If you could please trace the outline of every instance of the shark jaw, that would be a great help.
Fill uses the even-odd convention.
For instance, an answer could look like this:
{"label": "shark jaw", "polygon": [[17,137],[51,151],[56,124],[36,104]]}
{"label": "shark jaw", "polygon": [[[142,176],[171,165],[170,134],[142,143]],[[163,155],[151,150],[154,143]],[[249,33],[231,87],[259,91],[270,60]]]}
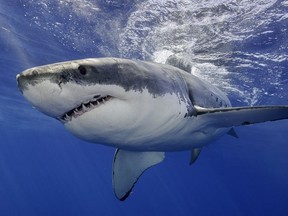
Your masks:
{"label": "shark jaw", "polygon": [[113,99],[113,97],[109,95],[105,96],[95,95],[92,99],[82,103],[78,106],[66,112],[61,116],[56,119],[60,120],[64,124],[72,120],[72,118],[76,118],[84,114],[85,113],[98,108],[102,105]]}

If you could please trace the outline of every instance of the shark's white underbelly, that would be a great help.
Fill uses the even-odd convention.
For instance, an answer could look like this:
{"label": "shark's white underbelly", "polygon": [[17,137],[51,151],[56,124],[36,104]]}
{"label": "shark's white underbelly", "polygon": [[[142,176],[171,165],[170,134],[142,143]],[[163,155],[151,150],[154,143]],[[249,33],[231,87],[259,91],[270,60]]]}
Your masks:
{"label": "shark's white underbelly", "polygon": [[[93,143],[106,145],[122,149],[134,151],[182,151],[200,147],[206,145],[220,137],[227,132],[230,128],[219,128],[214,124],[209,125],[209,121],[201,116],[197,117],[194,116],[185,118],[182,116],[178,116],[163,123],[160,127],[156,127],[152,120],[150,127],[143,125],[137,125],[139,126],[132,125],[129,128],[129,125],[120,132],[116,133],[111,129],[107,128],[106,132],[107,133],[101,132],[102,136],[97,134],[98,129],[91,124],[90,128],[86,128],[84,133],[83,128],[77,133],[78,128],[67,128],[70,130],[74,130],[73,133],[83,139]],[[75,125],[79,126],[79,122]],[[110,133],[109,135],[105,134]]]}

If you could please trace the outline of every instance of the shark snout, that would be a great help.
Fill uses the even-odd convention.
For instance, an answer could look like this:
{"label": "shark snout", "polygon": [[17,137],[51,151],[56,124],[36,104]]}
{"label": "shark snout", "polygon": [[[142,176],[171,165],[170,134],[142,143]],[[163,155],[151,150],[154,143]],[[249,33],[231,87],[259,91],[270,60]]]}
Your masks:
{"label": "shark snout", "polygon": [[23,93],[23,89],[24,87],[23,83],[27,82],[26,77],[21,74],[17,74],[16,77],[17,85],[19,89],[21,92],[22,93]]}
{"label": "shark snout", "polygon": [[23,91],[27,88],[29,84],[33,83],[33,81],[35,78],[36,75],[37,77],[37,72],[35,71],[29,71],[27,70],[21,73],[16,75],[17,85],[20,91],[23,93]]}
{"label": "shark snout", "polygon": [[16,77],[17,85],[19,89],[22,93],[27,89],[29,85],[32,86],[33,86],[38,83],[42,82],[45,78],[45,76],[43,76],[44,72],[45,71],[40,69],[34,68],[30,68],[32,69],[28,69],[16,75]]}

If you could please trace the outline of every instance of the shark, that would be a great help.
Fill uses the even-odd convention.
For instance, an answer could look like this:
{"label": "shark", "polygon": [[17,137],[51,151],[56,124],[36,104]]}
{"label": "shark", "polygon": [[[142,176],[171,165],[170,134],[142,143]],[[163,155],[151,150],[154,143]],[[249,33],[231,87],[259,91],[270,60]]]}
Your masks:
{"label": "shark", "polygon": [[170,65],[138,60],[115,58],[88,58],[45,65],[31,68],[24,71],[16,76],[18,87],[26,99],[38,110],[62,123],[66,129],[79,138],[92,143],[101,144],[116,148],[112,168],[112,184],[114,192],[117,198],[122,201],[128,197],[136,183],[145,170],[163,161],[165,157],[165,152],[191,151],[190,165],[196,161],[203,147],[227,134],[238,137],[233,127],[244,125],[249,125],[269,121],[276,121],[288,118],[288,105],[270,106],[238,107],[232,107],[230,100],[221,90],[209,83],[191,74],[188,70]]}

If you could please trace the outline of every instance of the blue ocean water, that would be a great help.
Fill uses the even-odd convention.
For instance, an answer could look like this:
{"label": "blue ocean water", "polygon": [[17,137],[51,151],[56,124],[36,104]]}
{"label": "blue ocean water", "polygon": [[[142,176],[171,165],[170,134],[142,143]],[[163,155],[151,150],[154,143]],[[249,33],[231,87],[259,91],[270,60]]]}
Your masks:
{"label": "blue ocean water", "polygon": [[164,162],[152,168],[143,175],[135,187],[131,196],[124,202],[119,202],[114,196],[111,184],[111,168],[114,149],[81,141],[70,134],[57,121],[45,116],[32,108],[17,89],[15,78],[16,74],[29,67],[61,61],[91,57],[111,56],[149,60],[163,62],[169,55],[174,54],[193,63],[192,72],[222,89],[229,96],[234,106],[247,105],[288,104],[288,12],[288,1],[266,0],[251,1],[221,0],[209,0],[205,1],[187,0],[178,1],[170,0],[121,1],[111,0],[41,0],[0,0],[0,141],[0,215],[6,216],[31,215],[151,215],[271,215],[284,216],[288,215],[288,134],[288,120],[236,128],[240,139],[225,136],[204,149],[194,166],[188,166],[189,152],[168,153]]}

